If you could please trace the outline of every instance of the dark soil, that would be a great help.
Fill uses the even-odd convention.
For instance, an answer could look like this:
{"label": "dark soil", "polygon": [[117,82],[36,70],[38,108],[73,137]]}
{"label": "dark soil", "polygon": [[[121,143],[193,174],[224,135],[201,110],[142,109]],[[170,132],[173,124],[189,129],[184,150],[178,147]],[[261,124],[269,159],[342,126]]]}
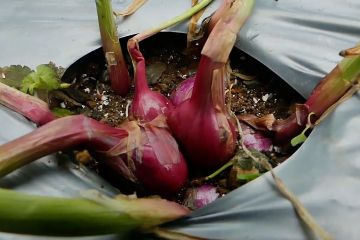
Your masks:
{"label": "dark soil", "polygon": [[[73,83],[72,88],[54,92],[51,98],[51,107],[65,108],[75,113],[81,113],[113,126],[119,126],[127,117],[127,110],[133,96],[133,85],[129,94],[126,98],[115,95],[110,88],[103,57],[102,50],[99,49],[82,58],[67,70],[63,77],[63,81]],[[253,114],[260,116],[271,113],[278,118],[285,118],[291,113],[292,105],[304,100],[281,79],[259,62],[239,50],[234,50],[231,55],[231,65],[233,72],[245,75],[246,80],[233,74],[231,79],[233,86],[231,90],[231,94],[227,93],[227,99],[231,98],[231,108],[237,114]],[[161,33],[139,44],[146,60],[148,80],[152,89],[169,96],[178,83],[195,74],[200,56],[200,46],[193,48],[191,53],[185,54],[186,36],[179,34]],[[229,170],[223,173],[211,183],[217,186],[221,194],[226,193],[233,188],[228,186],[227,181]],[[101,175],[106,174],[105,178],[113,183],[125,180],[112,177],[111,170],[102,168],[104,166],[93,165]],[[274,151],[267,153],[274,165],[283,161],[287,156]],[[202,184],[201,177],[198,176],[190,181],[189,186],[196,186]],[[133,185],[128,183],[127,187],[116,185],[128,193],[134,191]],[[185,190],[176,199],[181,202]],[[126,39],[121,43],[125,45]]]}

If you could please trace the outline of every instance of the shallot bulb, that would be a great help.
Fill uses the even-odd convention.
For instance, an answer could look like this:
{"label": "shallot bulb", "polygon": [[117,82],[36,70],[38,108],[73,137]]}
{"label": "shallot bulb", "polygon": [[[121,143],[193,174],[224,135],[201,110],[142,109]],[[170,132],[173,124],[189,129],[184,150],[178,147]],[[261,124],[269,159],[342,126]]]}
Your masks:
{"label": "shallot bulb", "polygon": [[168,114],[168,123],[175,137],[179,142],[189,162],[200,169],[209,170],[219,167],[228,161],[235,151],[237,142],[237,134],[235,131],[235,125],[225,105],[224,86],[225,81],[228,76],[226,68],[230,53],[235,43],[237,34],[250,14],[254,4],[254,0],[234,0],[224,11],[211,32],[202,50],[200,63],[195,78],[194,85],[190,99],[184,101]]}
{"label": "shallot bulb", "polygon": [[0,146],[0,176],[4,176],[19,167],[46,155],[52,153],[80,145],[88,147],[98,160],[112,167],[115,171],[131,181],[138,183],[153,193],[167,196],[178,192],[186,182],[188,177],[188,171],[186,163],[182,155],[179,150],[176,142],[166,129],[166,126],[161,125],[161,120],[155,127],[155,124],[140,126],[137,122],[133,121],[122,124],[119,128],[114,128],[90,118],[80,115],[59,118],[44,125],[30,133],[12,141]]}
{"label": "shallot bulb", "polygon": [[129,39],[128,47],[130,54],[132,58],[134,67],[135,75],[135,93],[134,98],[129,111],[130,118],[135,119],[141,121],[148,122],[154,119],[158,116],[164,114],[166,115],[168,112],[172,110],[173,106],[169,99],[168,99],[160,93],[152,91],[148,86],[146,75],[145,60],[139,49],[135,46],[137,45],[130,40]]}
{"label": "shallot bulb", "polygon": [[129,134],[124,147],[123,141],[118,143],[121,145],[114,145],[110,150],[103,152],[106,156],[105,161],[111,168],[134,182],[138,182],[150,192],[166,196],[177,193],[186,182],[188,178],[188,170],[186,162],[178,147],[178,144],[169,132],[166,125],[163,125],[163,120],[140,125],[134,121],[129,122],[122,125],[123,129],[127,130]]}
{"label": "shallot bulb", "polygon": [[214,102],[211,90],[213,77],[213,72],[218,68],[218,64],[211,61],[211,59],[205,56],[202,56],[196,77],[193,92],[191,98],[183,102],[172,111],[168,117],[168,123],[175,137],[184,149],[188,161],[196,167],[208,170],[216,168],[228,161],[235,151],[236,145],[236,135],[232,121],[229,120],[229,115],[226,114],[224,103]]}
{"label": "shallot bulb", "polygon": [[190,99],[192,93],[195,80],[195,77],[190,77],[180,83],[172,93],[170,97],[170,99],[173,105],[176,106],[180,105],[180,104],[186,100]]}

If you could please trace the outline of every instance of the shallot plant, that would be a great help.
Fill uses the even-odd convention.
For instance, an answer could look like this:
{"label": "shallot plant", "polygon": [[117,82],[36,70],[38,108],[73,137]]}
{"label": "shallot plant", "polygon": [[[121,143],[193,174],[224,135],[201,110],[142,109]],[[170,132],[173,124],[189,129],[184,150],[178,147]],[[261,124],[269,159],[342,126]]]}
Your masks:
{"label": "shallot plant", "polygon": [[[188,167],[184,157],[180,151],[177,141],[184,152],[189,164],[207,172],[224,164],[229,166],[229,161],[237,149],[238,127],[243,149],[252,148],[259,151],[269,151],[272,141],[266,136],[241,126],[225,104],[225,84],[229,76],[227,68],[230,53],[235,43],[238,32],[252,11],[254,0],[226,0],[210,21],[208,31],[209,36],[202,50],[200,63],[196,75],[183,82],[175,91],[169,99],[149,88],[145,72],[145,60],[140,50],[139,43],[150,36],[191,16],[212,1],[204,0],[185,13],[157,27],[140,34],[129,40],[127,47],[133,63],[135,92],[134,99],[131,106],[129,120],[115,128],[82,115],[69,116],[57,119],[51,112],[46,103],[0,83],[0,103],[22,114],[41,127],[28,134],[0,146],[0,178],[26,164],[48,154],[79,146],[89,148],[95,157],[109,166],[121,175],[132,181],[140,184],[153,193],[167,196],[178,192],[188,180]],[[0,190],[0,231],[41,234],[40,228],[46,228],[45,234],[66,235],[84,235],[87,230],[80,223],[84,220],[89,228],[87,235],[118,232],[118,228],[133,229],[138,227],[146,229],[187,214],[188,210],[174,203],[159,200],[131,200],[121,197],[117,200],[91,194],[85,194],[84,199],[61,199],[32,197]],[[306,103],[297,107],[295,113],[286,120],[277,120],[272,116],[260,119],[253,116],[238,116],[241,120],[258,129],[272,131],[279,142],[287,141],[300,132],[308,122],[320,119],[326,111],[348,93],[355,83],[359,81],[360,69],[360,58],[356,48],[346,53],[348,58],[344,59],[315,89]],[[127,67],[119,43],[111,7],[109,0],[96,0],[102,41],[112,87],[115,92],[124,96],[128,92],[130,83]],[[192,191],[186,202],[194,208],[201,207],[219,197],[213,186],[205,185]],[[11,208],[21,209],[29,209],[24,217],[22,211],[10,211]],[[60,230],[56,228],[63,223],[71,224]],[[14,227],[17,220],[24,224],[19,227]],[[7,213],[11,216],[9,222],[5,222]],[[77,217],[70,221],[70,213]],[[159,209],[154,208],[155,203],[160,205]],[[30,210],[28,203],[33,204]]]}
{"label": "shallot plant", "polygon": [[[208,37],[211,32],[215,26],[215,25],[220,19],[222,17],[226,16],[231,11],[233,0],[224,0],[218,9],[208,18],[206,18],[198,31],[200,33],[195,33],[196,21],[200,18],[194,15],[189,24],[189,29],[187,38],[188,42],[188,49],[191,42],[199,39]],[[180,83],[172,93],[170,97],[171,102],[176,106],[186,100],[190,98],[193,90],[195,81],[195,77],[189,77]],[[198,35],[196,37],[193,35]]]}
{"label": "shallot plant", "polygon": [[212,2],[212,0],[204,0],[202,1],[183,13],[167,21],[160,25],[142,33],[138,34],[130,39],[129,40],[127,46],[132,60],[134,72],[135,94],[130,110],[130,118],[137,119],[141,121],[150,121],[160,115],[164,115],[167,116],[173,109],[173,105],[171,101],[160,93],[150,90],[146,76],[145,64],[145,60],[140,50],[139,45],[140,42],[154,35],[164,29],[172,26],[190,17],[198,12]]}
{"label": "shallot plant", "polygon": [[289,143],[291,139],[300,134],[307,125],[313,125],[330,110],[341,100],[343,96],[352,91],[353,88],[357,88],[360,80],[360,56],[355,54],[342,59],[332,71],[323,78],[312,92],[310,96],[304,104],[297,104],[296,107],[295,112],[287,118],[278,120],[272,115],[267,115],[261,118],[250,115],[243,115],[238,116],[239,119],[247,123],[253,127],[260,130],[273,132],[274,136],[274,141],[281,144]]}
{"label": "shallot plant", "polygon": [[[145,61],[136,44],[134,48],[129,48],[134,63],[135,77],[135,96],[130,113],[132,121],[128,121],[116,128],[111,127],[84,116],[73,116],[57,119],[52,115],[46,104],[39,100],[28,96],[13,89],[0,85],[8,94],[0,98],[5,105],[21,113],[39,125],[44,125],[28,134],[13,141],[0,146],[0,176],[3,176],[21,166],[48,154],[77,146],[85,146],[92,150],[93,155],[104,162],[121,175],[132,181],[139,183],[152,193],[167,196],[178,192],[187,180],[188,174],[187,164],[178,147],[177,143],[168,130],[165,117],[170,101],[161,95],[151,91],[148,87],[145,72]],[[138,35],[143,39],[160,31],[164,28],[175,24],[189,17],[209,4],[212,0],[206,0],[195,6],[181,15],[152,30]],[[102,5],[100,9],[110,7],[107,5]],[[29,109],[29,101],[34,108]]]}
{"label": "shallot plant", "polygon": [[[0,177],[5,175],[26,164],[48,154],[78,146],[89,148],[96,158],[110,166],[118,173],[130,180],[139,183],[153,193],[165,196],[178,192],[187,180],[188,174],[187,165],[169,129],[168,122],[174,127],[176,114],[179,114],[181,108],[185,109],[182,114],[193,114],[180,105],[175,110],[170,100],[150,90],[145,75],[145,61],[139,49],[138,42],[162,29],[157,28],[143,34],[129,42],[128,47],[133,62],[135,75],[135,97],[130,111],[131,121],[127,121],[115,128],[81,115],[56,118],[44,102],[0,84],[0,89],[7,94],[0,94],[1,103],[22,114],[41,127],[30,133],[0,146]],[[183,216],[189,211],[175,203],[159,200],[130,200],[126,198],[111,199],[98,195],[85,194],[83,199],[62,199],[33,197],[0,190],[1,199],[0,204],[0,216],[9,216],[12,221],[6,222],[7,217],[0,218],[2,231],[36,234],[67,235],[89,235],[121,232],[139,228],[147,230],[167,221]],[[219,26],[214,28],[214,36],[209,36],[209,42],[205,46],[192,97],[192,110],[199,109],[206,122],[205,127],[209,127],[211,139],[207,147],[199,149],[202,153],[197,156],[211,157],[203,167],[211,168],[228,159],[234,151],[236,140],[236,135],[233,124],[224,102],[224,89],[225,65],[239,29],[248,15],[253,5],[253,0],[234,1],[229,17],[219,20]],[[113,21],[111,6],[109,1],[97,0],[99,23],[109,73],[113,90],[122,95],[126,95],[129,85],[127,68],[122,55]],[[204,0],[183,15],[161,26],[163,27],[176,23],[200,10],[212,1]],[[220,37],[220,45],[226,48],[225,54],[220,48],[213,48],[215,37]],[[220,144],[220,148],[216,148],[214,156],[204,152]],[[204,204],[214,200],[215,193]],[[21,209],[21,211],[6,211],[13,208]],[[70,211],[73,219],[69,220]],[[27,206],[32,206],[27,212]],[[14,227],[16,222],[21,224]],[[23,216],[23,209],[27,213]],[[57,225],[66,225],[58,228]],[[199,140],[198,135],[194,141]],[[153,208],[156,203],[157,209]]]}
{"label": "shallot plant", "polygon": [[114,128],[84,116],[79,115],[60,118],[52,121],[42,126],[30,133],[0,146],[0,176],[3,176],[18,168],[43,156],[62,150],[64,150],[78,146],[85,146],[92,150],[93,155],[108,165],[116,172],[130,180],[139,183],[153,193],[164,195],[170,195],[179,191],[187,180],[187,165],[182,155],[179,150],[176,142],[168,132],[164,130],[162,126],[140,126],[134,121],[125,123],[118,128]]}
{"label": "shallot plant", "polygon": [[194,82],[194,86],[190,98],[179,104],[168,116],[168,123],[175,137],[179,142],[184,151],[188,160],[192,165],[204,170],[209,170],[218,167],[227,162],[234,153],[237,145],[236,141],[237,137],[234,122],[225,104],[224,88],[225,80],[227,76],[226,67],[230,53],[236,41],[237,34],[251,12],[254,2],[251,0],[239,0],[233,2],[227,13],[220,18],[211,32],[202,50],[202,54]]}

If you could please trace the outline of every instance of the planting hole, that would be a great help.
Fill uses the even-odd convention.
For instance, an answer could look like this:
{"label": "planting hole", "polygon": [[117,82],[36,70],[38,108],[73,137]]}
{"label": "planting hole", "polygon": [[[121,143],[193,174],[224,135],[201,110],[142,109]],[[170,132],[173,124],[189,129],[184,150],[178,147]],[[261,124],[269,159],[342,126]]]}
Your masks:
{"label": "planting hole", "polygon": [[[98,49],[83,57],[68,68],[61,81],[73,83],[70,88],[53,91],[50,97],[50,107],[54,109],[63,108],[74,114],[82,114],[115,127],[119,125],[128,118],[129,105],[134,95],[134,84],[132,83],[130,93],[125,97],[114,94],[110,88],[110,82],[107,75],[102,49]],[[232,71],[229,86],[226,90],[226,102],[231,105],[231,110],[237,115],[251,114],[260,117],[272,114],[278,119],[284,119],[289,116],[295,111],[294,104],[304,102],[303,98],[275,74],[260,63],[238,49],[234,49],[230,57],[230,63]],[[140,48],[146,60],[147,77],[151,89],[169,97],[178,84],[195,74],[199,61],[202,42],[195,43],[191,51],[186,51],[186,35],[174,33],[161,33],[141,42]],[[245,183],[254,179],[266,170],[254,163],[248,156],[240,151],[236,155],[240,160],[226,168],[214,177],[207,177],[208,173],[193,170],[190,165],[190,180],[180,193],[169,198],[178,202],[189,204],[189,198],[196,198],[196,189],[204,185],[216,187],[216,192],[210,187],[205,188],[215,192],[209,197],[213,199],[223,195]],[[291,155],[295,149],[282,146],[274,146],[267,133],[255,132],[244,124],[243,129],[249,149],[253,148],[257,149],[256,154],[269,160],[273,167],[279,165]],[[89,154],[84,154],[83,149],[78,149],[64,153],[72,155],[84,164],[92,168],[124,193],[129,194],[136,192],[137,196],[146,196],[151,194],[140,187],[118,176],[108,167],[95,160]],[[124,38],[120,41],[124,48],[128,38]],[[130,67],[130,57],[125,55]],[[132,76],[132,70],[129,66],[130,73]]]}

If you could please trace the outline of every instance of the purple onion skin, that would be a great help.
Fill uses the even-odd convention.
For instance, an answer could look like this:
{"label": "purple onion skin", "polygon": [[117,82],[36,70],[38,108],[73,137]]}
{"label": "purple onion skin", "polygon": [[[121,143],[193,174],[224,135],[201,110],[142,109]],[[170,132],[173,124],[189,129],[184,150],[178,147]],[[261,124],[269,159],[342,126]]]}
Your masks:
{"label": "purple onion skin", "polygon": [[[140,134],[140,141],[139,145],[132,149],[119,149],[116,154],[110,152],[119,142],[108,141],[105,150],[102,142],[102,148],[98,152],[104,161],[114,170],[128,179],[139,183],[149,191],[154,194],[158,194],[162,196],[169,196],[180,191],[188,179],[188,169],[186,161],[181,153],[175,140],[166,128],[157,127],[149,125],[140,127],[140,130],[134,134]],[[125,124],[125,130],[127,129]]]}
{"label": "purple onion skin", "polygon": [[[178,146],[176,142],[168,131],[164,129],[157,129],[158,132],[155,137],[161,139],[157,139],[158,143],[152,143],[144,144],[140,149],[143,156],[143,161],[135,161],[136,171],[135,169],[135,174],[144,187],[152,192],[158,193],[163,196],[168,196],[179,192],[188,179],[188,168],[185,160],[178,148]],[[148,134],[148,138],[154,137]],[[160,152],[162,156],[158,156]]]}
{"label": "purple onion skin", "polygon": [[271,151],[273,145],[272,144],[272,139],[268,137],[265,136],[262,132],[258,131],[255,130],[248,126],[244,124],[242,124],[243,138],[244,144],[247,148],[263,152]]}
{"label": "purple onion skin", "polygon": [[[130,53],[135,64],[135,95],[130,110],[130,119],[134,119],[142,123],[149,123],[141,128],[142,139],[146,142],[139,148],[139,151],[134,151],[132,156],[135,167],[134,173],[138,180],[149,190],[160,195],[167,196],[178,192],[188,179],[188,169],[187,164],[183,156],[179,150],[177,143],[168,130],[166,119],[160,116],[166,116],[173,108],[173,106],[169,99],[168,99],[160,93],[152,91],[148,86],[146,77],[145,60],[140,51],[134,46],[128,45]],[[161,125],[159,128],[153,125]]]}
{"label": "purple onion skin", "polygon": [[152,91],[148,86],[147,78],[146,77],[145,60],[142,54],[137,48],[134,47],[129,49],[131,55],[135,64],[135,93],[134,98],[129,111],[130,119],[134,119],[138,120],[142,122],[147,122],[151,121],[161,114],[166,114],[173,109],[173,106],[169,99],[168,99],[160,93]]}
{"label": "purple onion skin", "polygon": [[[206,118],[202,118],[202,112],[192,106],[189,101],[185,101],[181,106],[178,112],[173,112],[171,113],[168,121],[175,136],[178,140],[185,151],[184,154],[190,163],[197,168],[205,170],[205,171],[214,169],[226,163],[234,153],[236,144],[235,143],[235,133],[231,136],[222,136],[222,131],[218,126],[215,112],[210,106],[205,113],[210,114]],[[231,126],[231,132],[235,132],[234,128]],[[229,141],[224,138],[230,138],[234,138]],[[189,116],[184,119],[183,115]]]}
{"label": "purple onion skin", "polygon": [[195,80],[195,76],[188,78],[180,83],[177,87],[172,93],[170,97],[170,99],[173,105],[176,106],[180,105],[183,102],[187,100],[191,97]]}
{"label": "purple onion skin", "polygon": [[212,62],[208,57],[202,56],[196,78],[193,93],[190,99],[186,100],[174,109],[168,116],[168,123],[173,134],[180,144],[189,163],[198,168],[207,171],[212,170],[225,164],[234,153],[236,146],[236,135],[235,128],[232,122],[224,112],[215,108],[213,104],[211,90],[211,85],[213,74],[213,70],[217,68],[217,64]]}
{"label": "purple onion skin", "polygon": [[201,208],[216,200],[219,196],[219,193],[216,192],[216,187],[209,185],[202,185],[202,186],[188,190],[186,198],[184,201],[184,205],[188,207],[193,210]]}
{"label": "purple onion skin", "polygon": [[[150,91],[144,91],[141,96],[142,97],[135,97],[132,104],[130,108],[130,114],[129,118],[137,120],[141,122],[149,122],[155,119],[160,114],[168,114],[169,109],[173,108],[172,107],[172,105],[167,98],[166,100],[165,97],[159,94],[159,95],[154,92]],[[161,105],[163,107],[158,107]],[[161,104],[158,103],[160,102]]]}
{"label": "purple onion skin", "polygon": [[[178,192],[187,180],[188,175],[186,162],[180,152],[175,141],[166,129],[152,126],[139,127],[135,133],[134,128],[129,128],[127,124],[133,124],[133,126],[138,126],[136,122],[132,122],[121,125],[119,128],[114,128],[90,118],[80,115],[75,115],[54,120],[19,138],[0,146],[0,165],[6,169],[0,169],[0,175],[9,173],[19,167],[51,153],[78,146],[86,146],[98,159],[111,167],[117,172],[128,179],[143,185],[155,194],[159,194],[165,196]],[[134,137],[134,133],[141,139],[138,143],[129,148],[129,136]]]}

